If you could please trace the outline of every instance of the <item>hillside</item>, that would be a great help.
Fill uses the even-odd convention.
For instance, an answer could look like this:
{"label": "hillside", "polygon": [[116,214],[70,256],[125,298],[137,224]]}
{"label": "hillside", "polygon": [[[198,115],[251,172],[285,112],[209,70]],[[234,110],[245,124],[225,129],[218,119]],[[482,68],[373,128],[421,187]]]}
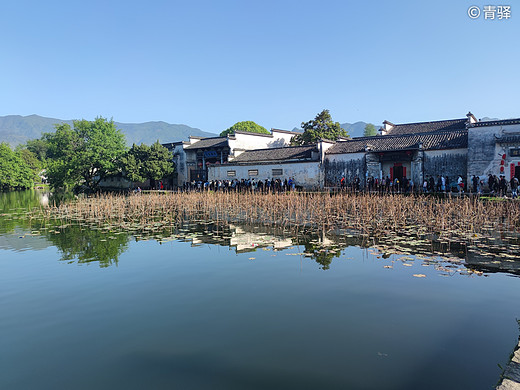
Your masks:
{"label": "hillside", "polygon": [[[181,124],[171,124],[160,121],[158,122],[132,123],[123,123],[115,122],[116,126],[125,134],[128,145],[144,143],[149,145],[158,140],[162,143],[187,140],[190,135],[212,137],[216,134],[207,132]],[[60,119],[43,117],[36,115],[23,116],[15,115],[10,115],[6,116],[0,116],[0,142],[6,142],[14,146],[25,142],[30,139],[35,139],[40,137],[43,132],[54,132],[54,125],[60,123],[67,123],[72,125],[72,120],[64,120]]]}
{"label": "hillside", "polygon": [[[357,121],[359,122],[351,123],[353,124],[347,123],[343,123],[342,122],[341,127],[347,131],[351,138],[358,137],[362,137],[366,126],[369,122]],[[379,126],[374,123],[373,123],[378,130]]]}

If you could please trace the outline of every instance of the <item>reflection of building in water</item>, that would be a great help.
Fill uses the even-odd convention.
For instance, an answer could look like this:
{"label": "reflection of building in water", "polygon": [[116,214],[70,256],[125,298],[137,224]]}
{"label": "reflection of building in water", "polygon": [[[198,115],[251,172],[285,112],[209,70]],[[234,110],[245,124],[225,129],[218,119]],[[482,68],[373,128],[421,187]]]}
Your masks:
{"label": "reflection of building in water", "polygon": [[289,231],[268,226],[254,225],[230,225],[225,228],[214,225],[208,226],[202,231],[193,225],[187,232],[185,238],[191,241],[193,245],[208,244],[216,244],[235,249],[236,253],[253,252],[261,248],[272,248],[276,250],[282,250],[297,246],[303,251],[296,255],[305,255],[320,264],[322,269],[329,269],[333,258],[341,256],[341,250],[351,245],[360,245],[359,238],[345,239],[336,235],[327,236],[324,232],[308,231]]}
{"label": "reflection of building in water", "polygon": [[284,249],[293,245],[293,238],[275,234],[273,230],[267,227],[257,226],[239,226],[230,224],[227,228],[213,226],[204,232],[199,229],[195,229],[192,233],[188,233],[186,237],[190,239],[193,245],[209,244],[213,244],[235,248],[236,253],[253,251],[259,248],[271,247],[275,249]]}
{"label": "reflection of building in water", "polygon": [[49,194],[47,193],[40,193],[40,195],[39,200],[41,205],[46,207],[47,206],[49,205]]}
{"label": "reflection of building in water", "polygon": [[47,248],[52,245],[44,236],[36,235],[31,235],[28,231],[21,229],[17,228],[10,234],[0,234],[0,250],[5,250],[24,251],[29,250],[34,251],[39,250],[43,250]]}
{"label": "reflection of building in water", "polygon": [[468,250],[466,258],[466,266],[469,268],[487,272],[502,272],[516,274],[520,275],[520,262],[517,256],[514,255],[515,259],[506,257],[507,254],[484,252],[477,250]]}
{"label": "reflection of building in water", "polygon": [[239,226],[232,226],[233,233],[229,244],[231,247],[235,247],[237,252],[245,252],[253,250],[258,247],[272,247],[275,249],[284,249],[293,245],[293,239],[285,237],[272,235],[268,234],[267,232],[247,231],[243,228]]}

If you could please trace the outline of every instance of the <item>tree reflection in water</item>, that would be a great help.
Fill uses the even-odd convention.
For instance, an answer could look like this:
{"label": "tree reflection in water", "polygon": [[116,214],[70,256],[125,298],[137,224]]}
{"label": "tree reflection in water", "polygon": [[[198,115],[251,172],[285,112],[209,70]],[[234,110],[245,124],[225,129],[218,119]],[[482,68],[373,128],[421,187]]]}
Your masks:
{"label": "tree reflection in water", "polygon": [[[469,272],[506,272],[518,275],[520,271],[517,250],[520,246],[520,238],[516,233],[507,237],[502,235],[492,238],[493,242],[477,241],[471,246],[461,243],[426,237],[376,237],[370,238],[349,231],[325,232],[305,228],[270,226],[251,224],[216,223],[208,220],[194,220],[177,223],[165,221],[145,225],[138,222],[124,223],[96,220],[89,223],[37,218],[31,210],[40,209],[48,194],[34,190],[0,193],[0,248],[10,250],[42,249],[48,244],[56,246],[61,253],[61,260],[70,262],[83,263],[98,262],[101,268],[116,264],[128,247],[129,240],[151,239],[160,242],[176,240],[198,245],[206,244],[230,247],[237,253],[252,252],[262,249],[282,250],[296,247],[297,253],[289,253],[312,259],[324,270],[329,270],[335,258],[341,258],[343,249],[352,246],[372,249],[367,252],[379,259],[395,261],[395,256],[410,255],[424,260],[427,265],[436,264],[447,260],[454,269],[467,268]],[[440,272],[447,273],[446,268],[439,266]],[[51,197],[50,202],[60,201]]]}
{"label": "tree reflection in water", "polygon": [[100,267],[107,267],[111,265],[117,265],[121,254],[125,252],[128,247],[128,242],[130,238],[129,234],[122,232],[111,232],[101,229],[94,229],[80,225],[69,225],[64,228],[56,226],[55,230],[47,230],[46,236],[49,241],[58,248],[62,255],[61,260],[66,261],[81,263],[99,262]]}

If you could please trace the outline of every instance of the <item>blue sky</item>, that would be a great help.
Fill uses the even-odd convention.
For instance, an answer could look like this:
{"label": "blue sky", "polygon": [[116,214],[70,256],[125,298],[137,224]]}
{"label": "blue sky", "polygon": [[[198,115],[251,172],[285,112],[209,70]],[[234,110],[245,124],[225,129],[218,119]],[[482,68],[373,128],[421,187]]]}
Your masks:
{"label": "blue sky", "polygon": [[[329,109],[334,120],[341,122],[369,121],[379,125],[386,119],[396,123],[461,118],[470,110],[478,117],[520,118],[520,49],[520,3],[438,0],[434,2],[415,1],[268,1],[109,1],[39,1],[7,0],[2,3],[0,15],[0,40],[2,51],[0,58],[0,115],[39,115],[64,119],[93,119],[99,115],[120,122],[142,122],[156,120],[186,124],[206,131],[219,132],[238,121],[252,120],[268,128],[290,129],[312,118],[324,108]],[[511,5],[511,18],[507,20],[470,19],[466,13],[470,5]]]}

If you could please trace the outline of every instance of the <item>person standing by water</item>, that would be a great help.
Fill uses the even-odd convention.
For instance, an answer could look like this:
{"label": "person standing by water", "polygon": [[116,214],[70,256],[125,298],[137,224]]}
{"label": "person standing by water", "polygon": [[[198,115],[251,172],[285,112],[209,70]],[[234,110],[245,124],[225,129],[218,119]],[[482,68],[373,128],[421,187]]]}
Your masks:
{"label": "person standing by water", "polygon": [[474,176],[473,174],[472,180],[473,188],[473,192],[476,193],[477,193],[478,179],[475,174]]}
{"label": "person standing by water", "polygon": [[459,192],[462,193],[464,192],[464,185],[462,177],[459,174],[457,181],[458,186],[459,188]]}
{"label": "person standing by water", "polygon": [[517,197],[517,193],[519,182],[516,176],[513,176],[510,182],[510,185],[512,194],[512,198],[515,199]]}

